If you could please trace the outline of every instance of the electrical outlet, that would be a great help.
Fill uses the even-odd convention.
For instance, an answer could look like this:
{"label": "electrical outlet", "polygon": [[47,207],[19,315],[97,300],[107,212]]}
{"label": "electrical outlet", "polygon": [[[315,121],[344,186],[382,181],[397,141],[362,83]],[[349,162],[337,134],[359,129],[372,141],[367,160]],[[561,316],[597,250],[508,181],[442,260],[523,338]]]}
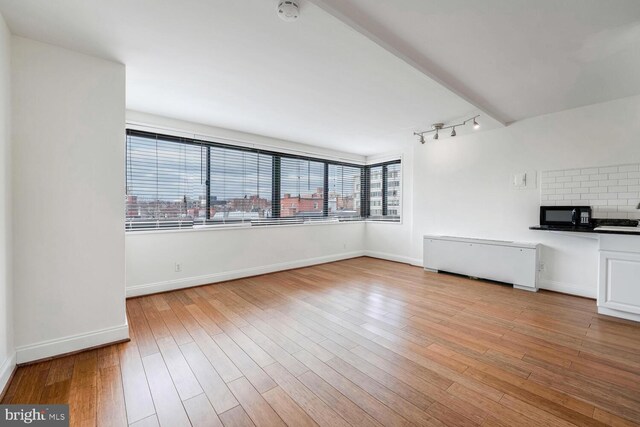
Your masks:
{"label": "electrical outlet", "polygon": [[540,271],[541,272],[545,270],[545,264],[541,262],[540,261],[538,271]]}
{"label": "electrical outlet", "polygon": [[181,263],[176,262],[175,265],[175,272],[180,272],[182,271],[181,264]]}

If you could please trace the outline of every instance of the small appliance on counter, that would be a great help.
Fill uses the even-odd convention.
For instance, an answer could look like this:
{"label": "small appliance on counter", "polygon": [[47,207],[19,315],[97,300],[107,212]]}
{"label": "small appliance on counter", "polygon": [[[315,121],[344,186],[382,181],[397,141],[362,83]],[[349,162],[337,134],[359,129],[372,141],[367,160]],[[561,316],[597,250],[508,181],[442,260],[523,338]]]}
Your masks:
{"label": "small appliance on counter", "polygon": [[639,221],[630,219],[615,219],[611,218],[607,219],[600,219],[596,218],[592,220],[595,228],[600,227],[638,227]]}
{"label": "small appliance on counter", "polygon": [[543,228],[547,227],[552,228],[560,227],[575,228],[593,228],[592,219],[592,211],[590,206],[540,206],[540,226]]}
{"label": "small appliance on counter", "polygon": [[602,231],[612,232],[610,231],[618,232],[635,233],[640,234],[640,227],[638,226],[639,222],[638,220],[626,219],[594,219],[594,232],[604,232]]}

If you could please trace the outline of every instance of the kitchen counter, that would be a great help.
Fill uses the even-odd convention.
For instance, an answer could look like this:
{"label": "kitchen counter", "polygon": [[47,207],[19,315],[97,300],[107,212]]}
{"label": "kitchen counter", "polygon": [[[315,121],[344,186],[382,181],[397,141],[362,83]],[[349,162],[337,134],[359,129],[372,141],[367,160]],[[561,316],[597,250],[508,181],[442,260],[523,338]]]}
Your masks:
{"label": "kitchen counter", "polygon": [[[617,227],[605,226],[593,228],[589,228],[585,227],[583,228],[559,226],[533,226],[528,228],[531,230],[542,231],[569,232],[578,233],[610,234],[623,235],[635,235],[640,236],[640,227]],[[633,229],[637,229],[637,231]]]}
{"label": "kitchen counter", "polygon": [[562,234],[567,233],[587,233],[589,238],[597,239],[599,243],[599,271],[597,301],[598,313],[640,322],[640,239],[633,238],[640,235],[640,228],[636,227],[610,226],[601,226],[593,228],[560,227],[556,226],[536,226],[529,229],[533,230],[546,231]]}

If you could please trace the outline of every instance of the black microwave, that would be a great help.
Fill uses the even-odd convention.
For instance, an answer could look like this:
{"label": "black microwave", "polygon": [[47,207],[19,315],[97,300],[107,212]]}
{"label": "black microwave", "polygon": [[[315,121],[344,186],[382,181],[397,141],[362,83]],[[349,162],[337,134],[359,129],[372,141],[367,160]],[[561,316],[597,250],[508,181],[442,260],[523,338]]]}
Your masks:
{"label": "black microwave", "polygon": [[540,206],[540,226],[556,226],[579,227],[591,227],[592,223],[591,219],[592,213],[591,207],[587,206]]}

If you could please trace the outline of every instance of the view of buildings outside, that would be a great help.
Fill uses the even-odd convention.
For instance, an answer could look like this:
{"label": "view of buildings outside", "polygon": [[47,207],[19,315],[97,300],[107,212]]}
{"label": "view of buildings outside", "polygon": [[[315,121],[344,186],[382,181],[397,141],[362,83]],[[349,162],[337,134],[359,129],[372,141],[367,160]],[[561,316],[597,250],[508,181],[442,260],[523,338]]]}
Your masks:
{"label": "view of buildings outside", "polygon": [[302,216],[322,216],[323,212],[323,188],[317,188],[315,192],[311,194],[302,194],[297,196],[293,196],[289,193],[284,193],[280,200],[281,207],[280,210],[280,216],[284,218]]}
{"label": "view of buildings outside", "polygon": [[[128,195],[126,199],[127,219],[191,219],[197,221],[206,221],[206,198],[204,194],[194,197],[169,197],[163,200],[157,200],[153,195],[149,196]],[[224,199],[213,195],[210,205],[210,220],[222,222],[244,220],[252,220],[272,217],[271,199],[254,194]],[[289,193],[284,193],[281,198],[281,217],[289,217],[322,216],[323,190],[320,186],[311,193],[303,193],[295,196]],[[352,177],[349,190],[342,192],[330,191],[328,200],[329,216],[344,217],[360,217],[360,176]],[[390,171],[388,183],[388,202],[387,213],[391,216],[400,216],[399,171]],[[370,216],[382,216],[382,183],[381,172],[371,174],[370,209]]]}
{"label": "view of buildings outside", "polygon": [[[190,220],[203,222],[207,220],[206,182],[205,147],[141,137],[129,137],[127,147],[127,180],[126,217],[128,221],[161,220]],[[216,222],[248,221],[272,218],[272,156],[217,147],[210,147],[210,199],[208,220]],[[284,218],[323,216],[324,182],[324,163],[300,159],[282,157],[281,162],[281,181],[280,216]],[[328,217],[360,217],[361,168],[329,164],[328,169]],[[388,182],[387,213],[392,216],[400,216],[400,165],[388,165]],[[370,209],[371,216],[382,216],[382,167],[371,168]]]}
{"label": "view of buildings outside", "polygon": [[294,158],[286,158],[281,158],[280,201],[280,217],[284,218],[299,217],[315,217],[322,216],[323,212],[324,163],[320,162]]}
{"label": "view of buildings outside", "polygon": [[387,215],[394,217],[401,217],[401,211],[400,200],[401,196],[400,192],[401,188],[401,166],[400,162],[395,164],[387,165]]}
{"label": "view of buildings outside", "polygon": [[382,216],[382,166],[370,168],[370,178],[369,197],[370,216],[374,217],[378,216]]}
{"label": "view of buildings outside", "polygon": [[343,165],[329,165],[328,170],[328,184],[329,191],[328,200],[329,216],[342,218],[353,217],[361,217],[360,205],[360,182],[362,170],[361,168]]}
{"label": "view of buildings outside", "polygon": [[[401,181],[400,164],[387,165],[387,215],[397,217],[401,216],[400,207],[400,195]],[[369,200],[370,205],[369,209],[371,217],[378,217],[382,216],[382,193],[383,169],[381,165],[370,169],[370,177]],[[360,183],[358,177],[358,182],[354,184],[355,192],[356,208],[360,210]]]}

